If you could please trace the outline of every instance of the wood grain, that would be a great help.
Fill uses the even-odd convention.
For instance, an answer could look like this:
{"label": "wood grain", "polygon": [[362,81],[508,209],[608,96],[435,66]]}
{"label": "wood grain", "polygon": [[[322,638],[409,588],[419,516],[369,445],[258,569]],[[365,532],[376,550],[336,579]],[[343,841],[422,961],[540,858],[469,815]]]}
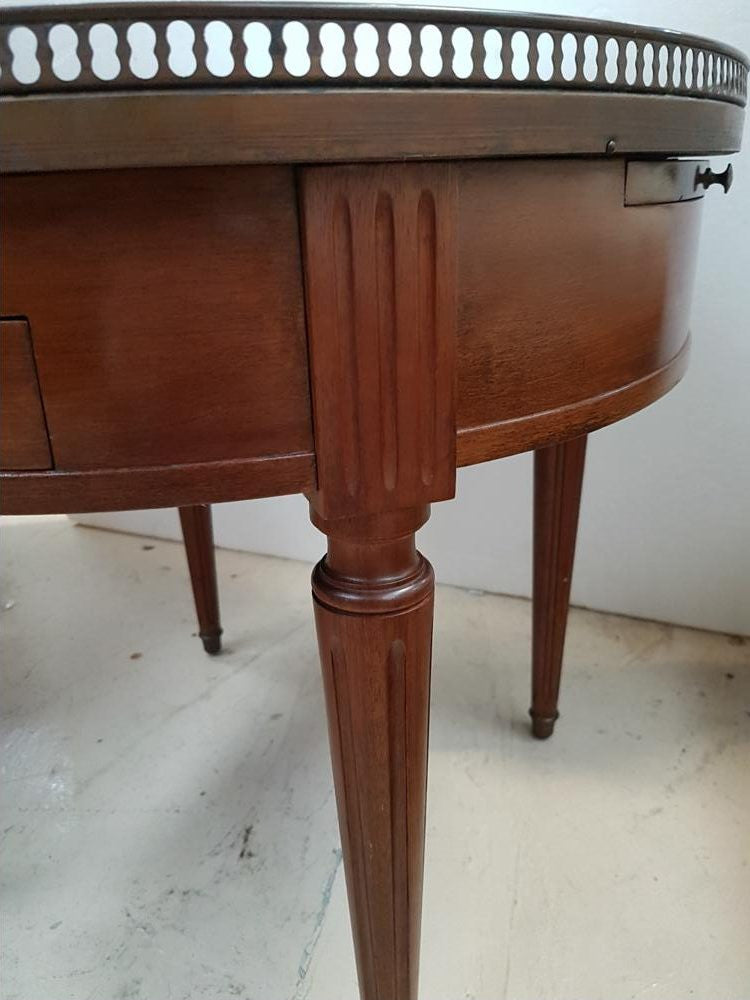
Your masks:
{"label": "wood grain", "polygon": [[687,318],[701,202],[625,207],[625,154],[725,153],[738,147],[744,111],[726,102],[667,96],[483,91],[466,89],[246,90],[7,98],[0,114],[0,167],[24,173],[5,179],[3,200],[5,308],[31,320],[56,469],[4,472],[2,498],[6,512],[82,511],[180,505],[203,640],[218,646],[219,620],[208,509],[197,504],[305,491],[329,548],[312,579],[338,809],[362,1000],[416,1000],[423,867],[433,575],[414,543],[431,501],[453,496],[456,466],[537,448],[532,718],[537,736],[550,735],[556,710],[585,442],[565,440],[625,416],[668,391],[686,368]]}
{"label": "wood grain", "polygon": [[199,627],[199,635],[208,654],[220,653],[222,631],[220,619],[211,509],[210,505],[203,504],[178,508]]}
{"label": "wood grain", "polygon": [[533,735],[540,739],[551,737],[558,714],[558,700],[584,468],[587,438],[583,436],[535,452],[534,473],[534,523],[532,661],[532,702],[530,711]]}
{"label": "wood grain", "polygon": [[365,1000],[416,1000],[423,855],[433,576],[430,566],[415,549],[414,533],[427,518],[427,502],[452,496],[455,488],[456,187],[450,164],[307,169],[301,174],[306,291],[318,486],[310,495],[312,520],[328,537],[328,554],[313,573],[316,620],[326,692],[330,737],[361,997]]}
{"label": "wood grain", "polygon": [[316,623],[325,690],[334,777],[361,1000],[417,1000],[425,823],[429,697],[434,580],[431,567],[415,548],[413,532],[427,520],[426,508],[328,522],[315,515],[315,523],[328,534],[328,554],[312,573]]}
{"label": "wood grain", "polygon": [[456,318],[455,182],[450,165],[311,168],[301,175],[308,326],[318,480],[317,511],[326,518],[386,511],[451,497],[455,490],[455,440],[454,361]]}
{"label": "wood grain", "polygon": [[687,370],[690,351],[690,336],[676,355],[666,364],[650,374],[618,388],[577,402],[506,421],[492,421],[487,424],[459,430],[457,441],[457,465],[462,466],[478,463],[561,442],[571,437],[586,434],[629,416],[651,404],[669,392],[681,379]]}
{"label": "wood grain", "polygon": [[28,323],[24,320],[0,320],[0,469],[49,469],[52,461]]}
{"label": "wood grain", "polygon": [[82,472],[0,472],[0,512],[10,514],[79,513],[95,511],[141,509],[224,501],[233,501],[313,491],[316,483],[314,453],[304,453],[231,461],[203,462],[192,464],[104,469]]}
{"label": "wood grain", "polygon": [[745,109],[730,103],[667,95],[482,90],[408,89],[393,88],[344,90],[311,88],[258,91],[222,89],[187,92],[160,92],[9,97],[2,99],[0,118],[0,172],[15,172],[209,164],[349,162],[359,160],[450,159],[534,156],[604,156],[609,139],[616,138],[616,155],[721,155],[737,151],[741,142]]}
{"label": "wood grain", "polygon": [[290,167],[123,171],[10,177],[3,183],[2,218],[4,242],[2,273],[5,309],[28,317],[32,326],[40,381],[58,471],[215,462],[312,451],[301,273],[294,178]]}
{"label": "wood grain", "polygon": [[[459,299],[457,423],[461,440],[460,462],[496,457],[565,437],[607,422],[610,404],[617,419],[628,412],[628,399],[613,395],[633,387],[632,412],[649,396],[647,381],[674,363],[688,338],[688,320],[702,201],[632,207],[624,206],[624,163],[556,161],[463,164],[459,184]],[[670,378],[650,382],[652,400]]]}
{"label": "wood grain", "polygon": [[[327,192],[306,221],[310,351],[319,373],[317,456],[343,513],[358,508],[357,491],[378,488],[370,509],[450,496],[449,353],[457,352],[457,463],[464,465],[555,443],[622,418],[661,396],[681,377],[687,363],[687,317],[701,203],[624,207],[622,162],[554,160],[453,164],[449,198],[436,180],[448,167],[441,164],[303,170],[302,190]],[[42,385],[62,470],[97,464],[92,481],[30,474],[12,478],[4,492],[5,509],[34,511],[104,509],[210,502],[314,489],[315,471],[305,345],[294,316],[289,337],[282,333],[290,308],[285,298],[289,261],[278,272],[284,287],[272,295],[281,323],[258,326],[243,315],[247,304],[264,310],[253,283],[269,271],[251,267],[263,229],[251,227],[252,194],[246,215],[235,216],[233,204],[258,176],[255,167],[216,171],[229,185],[217,190],[204,170],[142,171],[95,175],[11,178],[9,248],[5,263],[16,302],[33,300],[44,322]],[[140,215],[128,218],[131,252],[114,256],[98,236],[96,261],[88,252],[68,258],[63,269],[46,243],[59,247],[64,228],[51,209],[71,191],[81,193],[89,177],[98,177],[98,206],[106,212],[105,176],[125,199],[127,179],[134,180]],[[156,238],[161,250],[157,270],[176,285],[162,303],[148,252],[142,261],[137,248],[154,240],[152,216],[191,234],[216,197],[218,218],[206,229],[212,235],[215,265],[208,273],[187,251],[173,260],[166,230]],[[436,223],[445,230],[455,206],[455,232],[434,245],[441,281],[432,287],[423,244],[412,239],[402,207],[416,228],[418,216],[417,174],[429,169]],[[430,333],[420,315],[430,314],[418,291],[442,297],[436,316],[436,390],[424,367],[414,390],[406,387],[430,337],[411,337],[412,328]],[[177,194],[201,193],[196,219],[185,221],[179,198],[168,211],[156,203],[172,173]],[[437,477],[422,495],[425,454],[439,444]],[[21,210],[42,183],[51,192],[39,199],[50,211]],[[435,402],[443,424],[432,443],[427,412]],[[208,316],[200,278],[217,282]],[[335,226],[326,227],[334,193],[343,191]],[[448,279],[451,240],[458,260],[455,285]],[[142,280],[155,303],[153,310],[134,293]],[[326,292],[338,269],[344,276],[335,299]],[[363,390],[351,373],[358,365],[370,377]],[[446,319],[455,311],[457,327],[453,346]],[[300,273],[289,301],[302,299]],[[233,248],[256,247],[240,262]],[[273,187],[293,183],[259,174]],[[83,321],[69,337],[67,317]],[[71,206],[65,219],[80,233]],[[351,261],[340,243],[351,236]],[[192,327],[195,302],[202,326]],[[261,214],[283,211],[263,204]],[[341,213],[348,197],[348,223]]]}

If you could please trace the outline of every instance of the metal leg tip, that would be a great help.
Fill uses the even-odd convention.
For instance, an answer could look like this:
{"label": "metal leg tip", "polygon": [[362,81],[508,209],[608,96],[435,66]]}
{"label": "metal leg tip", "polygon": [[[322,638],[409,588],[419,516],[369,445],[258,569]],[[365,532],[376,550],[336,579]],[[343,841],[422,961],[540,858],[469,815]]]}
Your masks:
{"label": "metal leg tip", "polygon": [[558,714],[551,716],[547,716],[535,715],[532,710],[530,713],[532,721],[532,733],[535,738],[541,740],[548,739],[553,733]]}
{"label": "metal leg tip", "polygon": [[221,650],[221,629],[216,632],[201,634],[201,639],[206,653],[213,655],[218,654]]}

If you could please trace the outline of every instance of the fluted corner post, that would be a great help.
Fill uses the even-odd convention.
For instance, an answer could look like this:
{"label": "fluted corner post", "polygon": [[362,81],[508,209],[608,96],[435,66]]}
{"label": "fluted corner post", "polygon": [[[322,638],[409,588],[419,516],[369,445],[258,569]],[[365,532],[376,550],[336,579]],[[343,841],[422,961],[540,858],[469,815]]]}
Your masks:
{"label": "fluted corner post", "polygon": [[552,735],[558,715],[558,701],[584,469],[587,437],[582,436],[566,442],[536,450],[534,464],[534,526],[532,640],[532,704],[530,709],[533,736],[544,740]]}
{"label": "fluted corner post", "polygon": [[328,534],[328,553],[313,572],[314,606],[327,709],[330,744],[359,983],[363,1000],[417,1000],[425,823],[429,700],[434,581],[431,566],[416,550],[413,533],[427,519],[428,509],[339,522],[313,521]]}
{"label": "fluted corner post", "polygon": [[206,652],[213,655],[220,652],[222,630],[220,622],[219,601],[215,559],[211,506],[206,504],[179,507],[179,513],[199,627],[199,634]]}
{"label": "fluted corner post", "polygon": [[315,614],[326,695],[331,748],[361,1000],[416,1000],[423,865],[433,589],[433,570],[415,548],[415,532],[427,519],[430,503],[454,496],[456,435],[454,398],[456,321],[455,182],[451,165],[418,163],[310,168],[300,171],[308,337],[318,489],[309,496],[313,523],[328,536],[328,551],[313,573]]}

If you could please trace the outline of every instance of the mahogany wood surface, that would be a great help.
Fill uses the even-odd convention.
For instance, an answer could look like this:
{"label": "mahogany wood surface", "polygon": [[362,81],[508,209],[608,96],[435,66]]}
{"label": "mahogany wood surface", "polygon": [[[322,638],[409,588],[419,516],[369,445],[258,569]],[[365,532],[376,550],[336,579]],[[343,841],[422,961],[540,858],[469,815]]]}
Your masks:
{"label": "mahogany wood surface", "polygon": [[415,549],[414,532],[427,520],[429,502],[454,495],[455,469],[456,183],[451,164],[396,166],[355,166],[304,171],[302,203],[309,344],[318,483],[310,498],[313,523],[328,535],[328,554],[313,573],[313,589],[346,874],[361,994],[364,999],[416,1000],[424,840],[429,685],[434,581],[431,567]]}
{"label": "mahogany wood surface", "polygon": [[[591,431],[651,403],[679,380],[687,360],[688,308],[703,199],[662,205],[624,206],[625,160],[526,160],[313,168],[191,168],[16,176],[4,181],[5,309],[30,317],[54,457],[54,471],[5,475],[2,503],[7,512],[77,511],[205,503],[311,490],[318,474],[327,479],[324,496],[341,515],[356,511],[370,477],[380,478],[381,492],[368,509],[413,503],[419,476],[435,477],[430,501],[452,496],[454,450],[458,466],[500,457]],[[311,334],[331,303],[307,281],[308,364],[298,228],[302,228],[308,272],[337,279],[337,328],[343,337],[357,315],[358,336],[327,340]],[[345,483],[337,443],[324,429],[336,414],[348,431],[340,445],[351,454],[374,435],[383,445],[382,461],[361,464],[362,484]],[[434,408],[420,427],[409,418],[410,396],[427,392]],[[358,424],[352,417],[360,376],[381,373],[363,389],[366,404]],[[424,346],[433,337],[440,348],[434,372],[423,368]],[[391,424],[379,402],[395,391],[402,403]],[[314,441],[308,379],[319,418]],[[63,244],[71,249],[65,268],[59,267]]]}
{"label": "mahogany wood surface", "polygon": [[[433,576],[413,541],[431,503],[454,495],[456,466],[567,440],[646,405],[677,381],[687,358],[687,312],[702,201],[625,207],[625,160],[575,161],[567,159],[294,167],[209,167],[21,175],[7,178],[4,206],[6,308],[30,320],[55,469],[4,473],[3,508],[21,511],[179,504],[202,636],[209,649],[218,648],[218,604],[207,502],[304,490],[316,525],[328,536],[328,554],[314,573],[313,588],[355,948],[363,1000],[416,1000],[423,851]],[[538,452],[532,716],[536,735],[548,735],[554,722],[583,455],[580,443]]]}
{"label": "mahogany wood surface", "polygon": [[455,240],[456,188],[452,165],[411,164],[310,169],[302,177],[308,322],[318,481],[317,511],[328,517],[386,511],[452,497],[455,490],[455,373],[456,257]]}
{"label": "mahogany wood surface", "polygon": [[260,91],[249,101],[245,92],[229,90],[132,94],[41,95],[6,99],[0,115],[0,170],[14,172],[212,164],[346,162],[362,160],[442,159],[573,155],[603,155],[613,137],[620,155],[722,155],[739,148],[744,116],[742,107],[686,97],[562,92],[429,90],[317,91],[309,88],[296,91]]}
{"label": "mahogany wood surface", "polygon": [[223,501],[242,500],[305,492],[315,487],[315,454],[311,451],[286,455],[224,461],[212,461],[148,467],[128,467],[78,472],[55,471],[45,472],[0,472],[0,513],[14,514],[33,513],[64,513],[140,509]]}
{"label": "mahogany wood surface", "polygon": [[[220,629],[209,503],[304,492],[313,522],[327,537],[327,554],[313,572],[313,596],[361,1000],[417,1000],[434,574],[414,542],[432,503],[454,495],[456,467],[536,448],[532,719],[536,736],[548,736],[554,726],[587,433],[647,405],[674,385],[687,365],[689,304],[702,203],[686,165],[664,169],[664,157],[733,151],[739,147],[748,75],[744,56],[713,43],[624,26],[528,19],[528,38],[550,30],[558,52],[565,30],[645,44],[663,43],[668,62],[664,83],[642,81],[628,94],[623,62],[609,81],[602,58],[588,81],[581,63],[567,81],[557,55],[548,81],[533,61],[524,80],[513,80],[508,46],[503,71],[492,81],[476,58],[466,80],[456,79],[448,47],[453,12],[433,14],[443,27],[440,80],[424,82],[415,27],[432,14],[412,12],[411,68],[398,81],[384,61],[370,81],[359,79],[349,22],[342,80],[324,87],[320,38],[310,34],[309,80],[293,79],[283,60],[282,18],[307,14],[277,5],[82,5],[72,20],[80,42],[87,30],[87,9],[119,30],[120,75],[97,83],[90,46],[80,45],[81,72],[74,80],[56,78],[46,32],[59,7],[9,8],[12,20],[37,40],[39,75],[29,85],[15,75],[10,43],[3,49],[0,143],[3,302],[11,353],[2,388],[10,388],[8,470],[0,474],[2,511],[21,513],[179,506],[203,643],[218,650]],[[174,80],[166,49],[165,18],[196,18],[196,80]],[[247,76],[238,23],[250,15],[274,20],[267,82]],[[210,8],[232,21],[231,66],[225,85],[210,79],[203,25]],[[158,21],[152,80],[136,78],[124,48],[128,22],[141,17]],[[674,62],[678,45],[716,58],[716,74],[688,83]],[[626,204],[626,168],[641,153],[637,184],[666,203]],[[381,60],[393,8],[375,10]],[[462,12],[479,40],[492,13]]]}
{"label": "mahogany wood surface", "polygon": [[225,461],[313,451],[312,443],[294,174],[290,167],[221,168],[78,173],[4,178],[1,209],[5,251],[2,258],[3,310],[30,320],[56,470],[72,471]]}
{"label": "mahogany wood surface", "polygon": [[558,716],[558,699],[581,495],[587,438],[582,436],[558,445],[536,450],[534,458],[534,518],[532,660],[532,702],[530,711],[533,735],[542,740],[551,736]]}
{"label": "mahogany wood surface", "polygon": [[221,631],[211,509],[210,505],[195,505],[179,508],[180,519],[199,627],[199,635],[208,654],[216,654],[221,651]]}
{"label": "mahogany wood surface", "polygon": [[328,534],[328,554],[312,573],[316,623],[325,691],[333,769],[360,990],[363,1000],[416,1000],[417,990],[424,846],[430,670],[434,580],[431,566],[415,549],[414,532],[427,518],[426,507],[381,515],[327,522],[313,514],[314,523]]}
{"label": "mahogany wood surface", "polygon": [[580,436],[624,418],[653,403],[676,385],[686,372],[689,358],[690,337],[688,335],[682,348],[671,361],[640,379],[589,399],[508,421],[493,422],[458,432],[457,445],[458,466],[474,464],[565,440],[568,436]]}
{"label": "mahogany wood surface", "polygon": [[467,464],[545,444],[624,416],[660,395],[688,335],[688,317],[702,201],[631,207],[624,207],[625,161],[553,161],[493,162],[461,165],[459,193],[459,306],[457,340],[459,464]]}
{"label": "mahogany wood surface", "polygon": [[0,469],[49,469],[52,463],[43,408],[40,396],[32,345],[28,325],[24,320],[2,320],[0,324]]}

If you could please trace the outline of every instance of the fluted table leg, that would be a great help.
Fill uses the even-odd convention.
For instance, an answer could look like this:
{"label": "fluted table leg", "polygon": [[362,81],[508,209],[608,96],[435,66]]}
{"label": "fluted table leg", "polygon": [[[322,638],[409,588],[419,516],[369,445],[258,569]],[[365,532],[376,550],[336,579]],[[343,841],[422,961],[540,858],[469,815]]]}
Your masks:
{"label": "fluted table leg", "polygon": [[313,572],[313,588],[316,623],[325,688],[332,759],[356,958],[362,1000],[416,1000],[417,990],[424,846],[429,693],[434,581],[431,566],[415,549],[414,531],[426,518],[426,509],[337,522],[315,521],[328,535],[328,553]]}
{"label": "fluted table leg", "polygon": [[454,497],[456,460],[456,180],[450,163],[413,164],[384,164],[303,168],[300,179],[308,333],[316,461],[316,488],[309,495],[314,523],[328,536],[328,553],[312,575],[318,637],[325,681],[334,775],[362,1000],[416,1000],[422,887],[433,572],[415,548],[414,533],[426,520],[430,503]]}

